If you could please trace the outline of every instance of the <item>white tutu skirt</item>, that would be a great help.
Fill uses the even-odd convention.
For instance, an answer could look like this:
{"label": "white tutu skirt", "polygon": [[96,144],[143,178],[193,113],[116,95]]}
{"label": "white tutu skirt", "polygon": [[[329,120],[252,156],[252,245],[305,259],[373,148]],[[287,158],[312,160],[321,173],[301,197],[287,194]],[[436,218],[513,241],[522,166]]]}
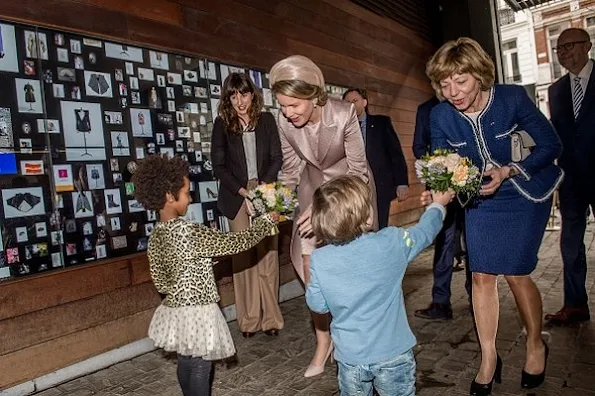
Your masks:
{"label": "white tutu skirt", "polygon": [[207,305],[187,306],[172,308],[161,304],[155,311],[149,327],[148,335],[154,342],[156,346],[170,352],[176,352],[182,355],[196,357],[201,357],[206,360],[218,360],[233,356],[236,352],[228,326],[217,303]]}

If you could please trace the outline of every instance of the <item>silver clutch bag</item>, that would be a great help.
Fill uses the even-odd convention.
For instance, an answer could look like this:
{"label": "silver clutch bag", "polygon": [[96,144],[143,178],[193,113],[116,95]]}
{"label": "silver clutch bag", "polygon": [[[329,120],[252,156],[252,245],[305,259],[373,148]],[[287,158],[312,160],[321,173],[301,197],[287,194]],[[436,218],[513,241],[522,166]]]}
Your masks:
{"label": "silver clutch bag", "polygon": [[512,162],[520,162],[526,159],[531,153],[532,149],[536,146],[535,142],[531,136],[527,132],[523,130],[511,132],[511,152]]}

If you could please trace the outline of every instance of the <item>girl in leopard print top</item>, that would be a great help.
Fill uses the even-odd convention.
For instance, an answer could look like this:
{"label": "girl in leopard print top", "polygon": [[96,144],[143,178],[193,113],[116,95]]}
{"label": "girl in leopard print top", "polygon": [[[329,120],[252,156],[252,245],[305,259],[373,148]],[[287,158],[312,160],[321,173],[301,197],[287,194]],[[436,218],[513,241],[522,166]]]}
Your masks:
{"label": "girl in leopard print top", "polygon": [[192,200],[188,176],[188,164],[177,156],[172,159],[158,156],[151,156],[141,162],[132,179],[135,185],[135,197],[147,210],[159,210],[160,221],[149,238],[148,257],[152,279],[158,291],[166,296],[161,305],[156,309],[149,328],[149,336],[157,346],[168,351],[176,351],[178,358],[178,379],[184,395],[210,395],[210,385],[209,380],[212,368],[212,360],[222,359],[234,355],[235,350],[228,326],[217,303],[220,299],[216,286],[213,270],[213,257],[234,254],[251,248],[268,235],[275,222],[267,215],[256,218],[251,228],[238,233],[224,233],[183,219]]}

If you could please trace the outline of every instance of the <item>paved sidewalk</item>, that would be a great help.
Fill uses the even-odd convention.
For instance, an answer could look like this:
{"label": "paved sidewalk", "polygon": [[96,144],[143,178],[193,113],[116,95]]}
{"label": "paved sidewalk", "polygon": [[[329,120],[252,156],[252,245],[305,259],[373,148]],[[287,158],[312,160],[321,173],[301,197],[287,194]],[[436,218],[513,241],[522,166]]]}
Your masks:
{"label": "paved sidewalk", "polygon": [[[230,324],[238,351],[238,364],[234,366],[216,365],[213,396],[243,396],[338,395],[335,365],[328,364],[324,374],[311,379],[303,379],[303,372],[311,357],[315,345],[308,312],[303,297],[281,304],[287,326],[276,339],[260,334],[249,340],[242,339],[235,322]],[[454,317],[452,321],[431,322],[413,316],[413,311],[428,305],[432,285],[431,257],[432,249],[426,251],[410,266],[405,277],[404,288],[410,323],[419,342],[415,349],[418,368],[417,396],[468,395],[469,384],[478,367],[478,349],[464,289],[464,272],[455,273],[452,288]],[[575,327],[544,329],[551,349],[546,382],[540,389],[523,392],[520,387],[520,374],[524,360],[524,337],[512,294],[503,278],[499,285],[500,290],[501,312],[497,346],[504,361],[503,384],[495,386],[494,395],[532,395],[595,396],[595,382],[591,377],[595,372],[595,322]],[[182,395],[177,383],[175,359],[156,351],[40,393],[44,396],[64,395],[145,396]],[[558,310],[562,301],[562,275],[558,244],[559,232],[547,232],[540,253],[540,263],[533,275],[542,293],[546,313]],[[590,225],[587,235],[590,263],[595,258],[594,227]],[[590,271],[588,281],[588,289],[593,302],[595,271]]]}

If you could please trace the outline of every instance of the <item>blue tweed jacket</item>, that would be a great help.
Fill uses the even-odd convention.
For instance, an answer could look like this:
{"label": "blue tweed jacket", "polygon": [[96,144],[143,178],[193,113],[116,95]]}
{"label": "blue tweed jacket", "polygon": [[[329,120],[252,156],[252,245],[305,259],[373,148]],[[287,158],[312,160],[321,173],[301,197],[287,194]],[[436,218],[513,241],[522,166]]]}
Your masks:
{"label": "blue tweed jacket", "polygon": [[[552,162],[561,155],[562,145],[551,124],[530,99],[523,87],[514,85],[495,85],[490,91],[487,105],[477,118],[477,124],[467,115],[457,110],[448,102],[441,103],[432,110],[430,117],[432,150],[439,148],[453,150],[464,156],[468,157],[483,171],[490,162],[496,166],[515,166],[521,173],[510,180],[519,193],[527,199],[534,202],[545,202],[558,187],[564,176],[563,171]],[[521,162],[513,163],[511,149],[511,132],[524,129],[537,143],[530,156]]]}

